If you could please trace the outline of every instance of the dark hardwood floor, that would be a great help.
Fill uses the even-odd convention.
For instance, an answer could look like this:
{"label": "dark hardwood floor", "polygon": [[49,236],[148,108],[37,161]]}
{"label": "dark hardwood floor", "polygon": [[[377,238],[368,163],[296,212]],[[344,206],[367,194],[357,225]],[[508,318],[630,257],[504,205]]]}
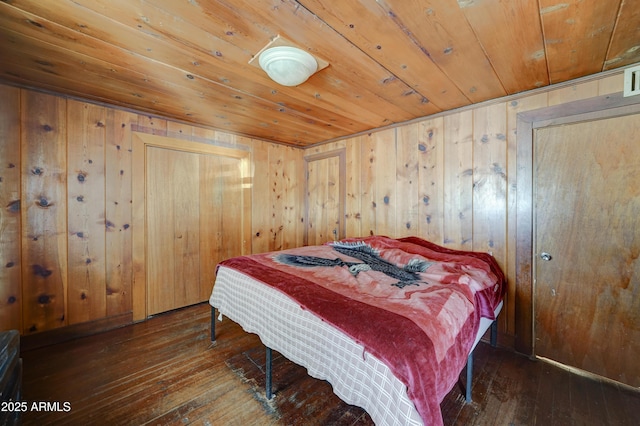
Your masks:
{"label": "dark hardwood floor", "polygon": [[[367,414],[357,407],[348,406],[333,395],[329,384],[307,376],[304,369],[279,356],[274,357],[274,383],[276,398],[270,402],[265,401],[261,375],[263,350],[257,336],[246,333],[227,318],[217,326],[217,344],[212,347],[209,341],[209,305],[202,304],[155,317],[145,322],[64,343],[23,352],[23,399],[30,404],[41,401],[58,402],[62,411],[67,401],[70,410],[57,412],[53,403],[44,411],[27,411],[22,417],[24,425],[66,424],[73,425],[105,424],[116,425],[250,425],[362,425],[373,424]],[[473,403],[465,404],[458,387],[454,388],[441,404],[445,425],[637,425],[640,409],[640,393],[625,387],[580,376],[543,361],[534,361],[509,351],[481,343],[476,350]]]}

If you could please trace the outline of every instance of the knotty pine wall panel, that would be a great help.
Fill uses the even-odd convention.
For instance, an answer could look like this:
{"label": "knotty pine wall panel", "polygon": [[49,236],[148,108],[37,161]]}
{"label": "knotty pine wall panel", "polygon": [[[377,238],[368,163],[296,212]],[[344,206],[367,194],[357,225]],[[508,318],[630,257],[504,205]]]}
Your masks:
{"label": "knotty pine wall panel", "polygon": [[279,147],[270,151],[268,161],[270,174],[268,179],[269,185],[270,202],[268,211],[271,217],[269,225],[269,240],[277,244],[282,240],[279,234],[285,229],[281,219],[284,215],[285,199],[284,201],[285,191],[283,180],[285,164],[285,151],[284,147]]}
{"label": "knotty pine wall panel", "polygon": [[[362,170],[346,170],[347,179],[360,179],[359,185],[362,191],[361,212],[354,212],[353,218],[362,217],[360,233],[355,235],[374,235],[376,231],[376,202],[375,181],[376,169],[375,140],[369,134],[356,140],[360,142],[361,146],[360,150],[363,157]],[[347,219],[347,229],[349,226],[349,220]],[[347,165],[349,162],[349,158],[347,158]],[[346,143],[347,147],[350,144]]]}
{"label": "knotty pine wall panel", "polygon": [[132,313],[132,286],[134,274],[132,227],[136,213],[131,209],[133,175],[131,135],[136,131],[231,147],[243,147],[252,151],[251,179],[241,184],[252,187],[252,252],[259,252],[301,246],[303,239],[303,150],[166,120],[25,89],[0,85],[0,95],[4,99],[0,108],[0,200],[2,204],[0,215],[0,298],[0,330],[17,329],[26,335],[73,325],[89,324],[104,328],[111,318],[121,318]]}
{"label": "knotty pine wall panel", "polygon": [[373,144],[373,163],[374,189],[372,206],[374,211],[376,223],[376,229],[374,233],[385,235],[398,235],[396,218],[399,202],[397,190],[397,182],[399,177],[397,171],[398,166],[396,157],[398,153],[397,144],[397,136],[398,129],[391,129],[375,133],[371,136]]}
{"label": "knotty pine wall panel", "polygon": [[397,129],[397,139],[402,140],[413,141],[405,144],[399,144],[396,146],[397,152],[396,164],[397,170],[396,189],[396,193],[405,195],[397,198],[397,203],[395,215],[396,219],[395,229],[398,236],[408,236],[418,232],[420,199],[419,194],[419,154],[419,140],[418,135],[420,131],[420,126],[402,126]]}
{"label": "knotty pine wall panel", "polygon": [[442,131],[444,135],[443,148],[443,168],[442,181],[436,186],[443,186],[443,234],[438,239],[443,245],[462,250],[472,250],[473,218],[473,113],[472,109],[459,112],[445,116]]}
{"label": "knotty pine wall panel", "polygon": [[106,252],[106,233],[112,222],[107,222],[105,215],[105,138],[106,108],[70,100],[67,103],[67,174],[68,218],[67,222],[68,230],[67,248],[68,258],[68,324],[81,323],[106,316]]}
{"label": "knotty pine wall panel", "polygon": [[507,300],[500,322],[501,331],[512,336],[515,332],[515,266],[516,136],[517,113],[622,91],[623,77],[620,73],[545,91],[538,91],[520,96],[450,112],[434,117],[416,121],[391,129],[361,135],[306,149],[313,154],[330,151],[339,146],[347,147],[347,191],[345,220],[348,237],[381,234],[393,237],[416,235],[450,248],[492,252],[508,276]]}
{"label": "knotty pine wall panel", "polygon": [[105,256],[106,316],[109,317],[132,311],[131,289],[133,272],[132,255],[132,238],[130,230],[132,217],[132,192],[131,183],[132,175],[131,170],[132,164],[131,126],[138,118],[136,114],[114,109],[107,109],[105,150]]}
{"label": "knotty pine wall panel", "polygon": [[20,203],[21,186],[20,149],[20,89],[4,86],[0,86],[0,142],[0,323],[5,324],[8,329],[22,329],[22,322],[21,309],[22,304],[21,289],[21,226]]}
{"label": "knotty pine wall panel", "polygon": [[418,234],[427,239],[439,238],[443,233],[444,189],[439,183],[443,176],[444,150],[443,117],[422,121],[418,126],[417,139],[418,177],[418,207],[417,228]]}
{"label": "knotty pine wall panel", "polygon": [[68,272],[67,255],[67,153],[66,149],[67,121],[66,101],[58,97],[23,90],[21,102],[21,192],[22,284],[23,331],[30,333],[62,327],[68,323],[67,306]]}
{"label": "knotty pine wall panel", "polygon": [[[361,187],[360,182],[364,180],[353,176],[353,174],[349,174],[345,179],[345,228],[345,235],[362,235],[361,226],[363,221],[361,204],[366,195],[366,189]],[[345,165],[347,170],[354,170],[363,171],[367,160],[366,155],[362,155],[363,144],[360,141],[360,137],[354,137],[355,142],[344,146],[346,159]]]}
{"label": "knotty pine wall panel", "polygon": [[252,202],[253,213],[252,248],[254,253],[286,249],[301,246],[303,242],[304,224],[304,209],[303,150],[287,146],[258,141],[254,141],[253,158],[252,163],[254,180],[253,181]]}
{"label": "knotty pine wall panel", "polygon": [[473,125],[473,163],[472,206],[473,215],[472,232],[473,250],[490,252],[497,258],[502,260],[506,259],[507,173],[507,124],[506,105],[502,103],[498,103],[474,110]]}

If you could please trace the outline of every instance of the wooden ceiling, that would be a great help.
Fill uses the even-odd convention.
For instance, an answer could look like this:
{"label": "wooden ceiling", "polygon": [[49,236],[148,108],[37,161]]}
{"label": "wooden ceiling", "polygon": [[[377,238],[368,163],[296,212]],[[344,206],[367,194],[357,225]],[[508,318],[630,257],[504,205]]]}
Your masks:
{"label": "wooden ceiling", "polygon": [[[182,121],[297,146],[305,146],[604,71],[640,61],[640,0],[220,0],[1,0],[0,5],[0,80],[129,108]],[[331,64],[298,87],[278,86],[262,70],[247,63],[278,34],[290,40]]]}

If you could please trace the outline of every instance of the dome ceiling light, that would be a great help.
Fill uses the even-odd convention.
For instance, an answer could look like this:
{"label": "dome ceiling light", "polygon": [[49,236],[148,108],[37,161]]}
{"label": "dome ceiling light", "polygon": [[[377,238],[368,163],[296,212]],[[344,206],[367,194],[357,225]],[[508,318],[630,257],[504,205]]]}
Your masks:
{"label": "dome ceiling light", "polygon": [[296,86],[302,84],[312,75],[316,72],[328,66],[328,63],[314,56],[278,35],[275,39],[266,46],[248,62],[252,65],[257,66],[264,70],[271,79],[277,83],[286,86]]}
{"label": "dome ceiling light", "polygon": [[287,46],[278,46],[269,48],[261,53],[259,57],[259,63],[261,67],[268,75],[271,79],[280,84],[286,86],[296,86],[306,81],[311,75],[317,71],[317,63],[312,55],[298,48]]}

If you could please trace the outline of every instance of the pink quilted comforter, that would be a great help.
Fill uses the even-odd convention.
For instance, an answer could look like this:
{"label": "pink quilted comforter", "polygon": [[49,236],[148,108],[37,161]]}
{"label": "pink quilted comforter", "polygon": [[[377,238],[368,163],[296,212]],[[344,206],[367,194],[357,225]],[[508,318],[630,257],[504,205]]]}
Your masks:
{"label": "pink quilted comforter", "polygon": [[233,258],[221,263],[281,291],[299,303],[302,308],[312,312],[349,336],[387,365],[398,379],[406,385],[408,394],[425,424],[442,424],[440,403],[457,381],[475,337],[481,316],[491,319],[505,292],[505,277],[493,257],[488,254],[447,249],[415,237],[396,239],[375,236],[359,239],[348,239],[328,244]]}

